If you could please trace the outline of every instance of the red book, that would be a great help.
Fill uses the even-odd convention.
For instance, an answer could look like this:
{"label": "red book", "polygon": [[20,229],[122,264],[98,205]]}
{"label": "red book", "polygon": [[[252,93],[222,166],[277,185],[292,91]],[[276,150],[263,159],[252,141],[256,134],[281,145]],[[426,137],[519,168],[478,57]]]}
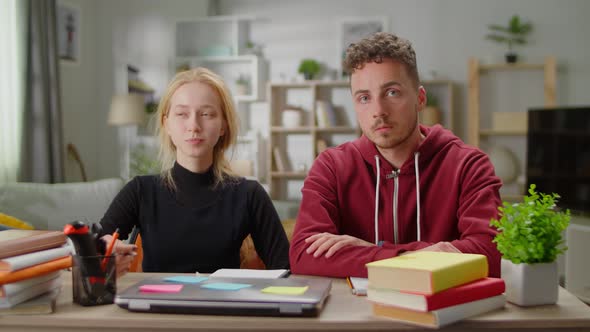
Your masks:
{"label": "red book", "polygon": [[502,294],[505,290],[505,284],[502,278],[483,278],[473,282],[454,287],[448,289],[434,294],[428,295],[419,294],[415,293],[373,288],[369,285],[367,296],[369,300],[377,303],[424,312],[431,311],[452,306],[495,296]]}

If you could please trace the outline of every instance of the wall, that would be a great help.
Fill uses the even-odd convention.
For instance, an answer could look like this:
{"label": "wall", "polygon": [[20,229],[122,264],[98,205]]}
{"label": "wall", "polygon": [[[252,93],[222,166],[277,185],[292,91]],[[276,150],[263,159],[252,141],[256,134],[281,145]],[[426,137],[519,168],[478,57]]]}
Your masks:
{"label": "wall", "polygon": [[[142,78],[160,92],[170,78],[169,61],[174,51],[174,20],[205,16],[208,12],[209,4],[207,0],[128,0],[124,1],[110,0],[93,1],[89,0],[66,0],[81,8],[82,24],[82,58],[80,65],[74,66],[61,65],[62,106],[64,117],[64,142],[73,142],[78,147],[90,180],[120,175],[121,138],[120,129],[107,126],[107,117],[111,98],[114,93],[125,92],[127,76],[126,65],[130,63],[138,67]],[[67,160],[67,181],[75,181],[80,179],[77,167],[72,160]]]}
{"label": "wall", "polygon": [[[270,19],[253,25],[251,31],[253,41],[265,45],[264,52],[270,63],[270,77],[274,80],[295,78],[298,62],[304,57],[313,57],[335,68],[338,30],[337,19],[345,17],[372,16],[386,16],[389,21],[389,30],[412,41],[417,53],[419,71],[425,79],[433,69],[441,78],[451,79],[458,84],[458,135],[465,137],[467,61],[472,56],[489,61],[502,62],[505,47],[484,39],[489,23],[505,24],[510,16],[517,13],[535,24],[530,44],[516,49],[527,62],[541,62],[545,55],[555,55],[561,68],[558,77],[558,104],[590,104],[590,95],[585,91],[590,79],[590,48],[584,41],[590,26],[586,16],[590,11],[590,2],[582,0],[563,1],[551,0],[499,0],[495,1],[477,0],[418,0],[414,1],[394,0],[324,0],[320,1],[254,0],[245,1],[221,0],[217,5],[218,15],[250,15]],[[535,90],[529,87],[536,81],[531,82],[525,78],[492,92],[493,109],[524,109],[532,103],[542,103],[541,87]]]}
{"label": "wall", "polygon": [[[99,117],[96,106],[97,102],[96,93],[97,87],[96,76],[97,70],[96,47],[95,40],[97,25],[97,16],[89,14],[96,11],[96,1],[88,0],[62,0],[64,4],[72,5],[80,10],[81,21],[79,53],[80,57],[78,63],[60,63],[60,74],[63,133],[64,145],[71,143],[75,145],[85,166],[88,178],[96,178],[97,170],[97,141],[98,129],[95,125]],[[65,170],[65,182],[82,181],[81,172],[77,164],[72,157],[66,153]]]}
{"label": "wall", "polygon": [[[117,91],[124,91],[126,78],[125,64],[132,63],[141,69],[141,77],[160,91],[169,77],[168,59],[173,53],[173,19],[205,16],[211,12],[221,15],[249,15],[265,18],[252,24],[251,35],[253,41],[264,45],[264,53],[270,64],[270,79],[277,81],[299,77],[295,72],[302,57],[314,57],[334,68],[337,56],[338,17],[385,16],[389,19],[389,29],[411,40],[416,48],[420,71],[424,77],[434,69],[441,78],[454,79],[459,89],[457,95],[458,135],[464,137],[467,61],[471,55],[487,60],[502,61],[504,47],[483,39],[489,23],[504,23],[514,12],[534,22],[535,28],[530,45],[517,49],[528,62],[540,61],[545,55],[554,54],[561,65],[558,80],[558,103],[563,104],[590,104],[590,95],[584,91],[590,80],[590,49],[584,41],[590,25],[585,16],[590,10],[590,2],[582,0],[495,0],[419,0],[413,1],[391,0],[369,0],[362,2],[349,0],[293,1],[280,0],[216,1],[198,0],[136,0],[116,1],[66,0],[81,5],[83,21],[82,61],[80,66],[61,67],[63,98],[65,142],[74,142],[79,149],[91,179],[118,176],[119,172],[119,135],[117,128],[109,127],[106,122],[111,96]],[[490,100],[499,108],[518,107],[538,98],[525,80],[518,80],[498,91],[492,91]],[[250,125],[266,134],[267,103],[253,103],[250,112]],[[67,161],[67,180],[73,180],[80,175],[75,165]]]}

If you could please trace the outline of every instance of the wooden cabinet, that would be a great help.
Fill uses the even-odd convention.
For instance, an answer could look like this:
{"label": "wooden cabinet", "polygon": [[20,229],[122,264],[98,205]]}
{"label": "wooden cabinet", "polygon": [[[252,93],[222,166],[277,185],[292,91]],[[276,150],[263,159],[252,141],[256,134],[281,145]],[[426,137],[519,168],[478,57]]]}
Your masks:
{"label": "wooden cabinet", "polygon": [[[268,89],[270,108],[270,128],[267,158],[268,182],[272,199],[300,200],[300,191],[308,171],[317,155],[326,147],[336,146],[359,137],[361,133],[357,123],[348,81],[307,81],[298,83],[270,83]],[[443,80],[429,80],[421,82],[427,91],[436,97],[442,114],[441,121],[444,127],[454,130],[454,88],[451,81]],[[285,116],[286,111],[291,114]]]}
{"label": "wooden cabinet", "polygon": [[267,158],[268,179],[271,198],[278,199],[296,200],[300,199],[300,191],[305,177],[315,158],[325,146],[335,146],[356,138],[360,133],[356,120],[350,94],[349,83],[345,81],[306,81],[299,83],[271,83],[268,87],[270,106],[269,118],[270,128]]}
{"label": "wooden cabinet", "polygon": [[[542,63],[490,64],[481,64],[478,59],[473,58],[469,60],[468,69],[468,123],[467,142],[472,145],[480,147],[485,151],[496,145],[501,145],[511,151],[517,159],[516,163],[520,174],[518,183],[504,185],[501,191],[503,200],[519,201],[524,193],[524,180],[526,176],[526,142],[528,115],[527,110],[534,107],[543,106],[549,107],[556,105],[556,89],[557,67],[555,57],[550,56]],[[506,106],[496,109],[489,106],[498,100],[491,100],[490,94],[501,90],[512,93],[509,98],[495,97],[497,99],[503,99],[521,102],[520,106]],[[543,100],[535,100],[541,98],[530,98],[524,91],[533,87]],[[493,79],[495,78],[504,78],[509,84],[503,86]],[[485,88],[481,86],[483,77],[491,79]],[[504,77],[492,77],[496,74]],[[487,98],[487,104],[481,101]]]}

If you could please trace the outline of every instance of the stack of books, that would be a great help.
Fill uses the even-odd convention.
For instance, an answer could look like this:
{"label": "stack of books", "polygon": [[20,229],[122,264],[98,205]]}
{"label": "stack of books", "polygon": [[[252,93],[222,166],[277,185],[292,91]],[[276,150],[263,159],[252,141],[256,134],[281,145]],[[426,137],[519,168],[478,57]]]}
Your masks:
{"label": "stack of books", "polygon": [[0,232],[0,314],[39,313],[53,312],[55,305],[55,300],[62,286],[61,270],[71,267],[71,247],[66,245],[66,237],[64,233],[59,231],[25,230],[8,230]]}
{"label": "stack of books", "polygon": [[373,262],[367,264],[369,285],[367,292],[368,300],[372,302],[374,316],[389,318],[414,325],[438,328],[466,318],[504,307],[506,301],[504,295],[505,285],[503,279],[487,277],[488,273],[487,258],[482,255],[423,251]]}

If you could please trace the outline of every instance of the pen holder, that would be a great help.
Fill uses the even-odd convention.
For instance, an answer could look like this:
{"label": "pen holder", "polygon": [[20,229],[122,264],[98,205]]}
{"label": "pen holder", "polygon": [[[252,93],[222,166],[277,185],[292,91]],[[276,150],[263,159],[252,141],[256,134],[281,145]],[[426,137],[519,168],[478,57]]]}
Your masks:
{"label": "pen holder", "polygon": [[73,302],[77,303],[84,306],[90,306],[114,303],[114,298],[116,294],[116,255],[106,256],[85,256],[73,255],[72,275],[73,295]]}

